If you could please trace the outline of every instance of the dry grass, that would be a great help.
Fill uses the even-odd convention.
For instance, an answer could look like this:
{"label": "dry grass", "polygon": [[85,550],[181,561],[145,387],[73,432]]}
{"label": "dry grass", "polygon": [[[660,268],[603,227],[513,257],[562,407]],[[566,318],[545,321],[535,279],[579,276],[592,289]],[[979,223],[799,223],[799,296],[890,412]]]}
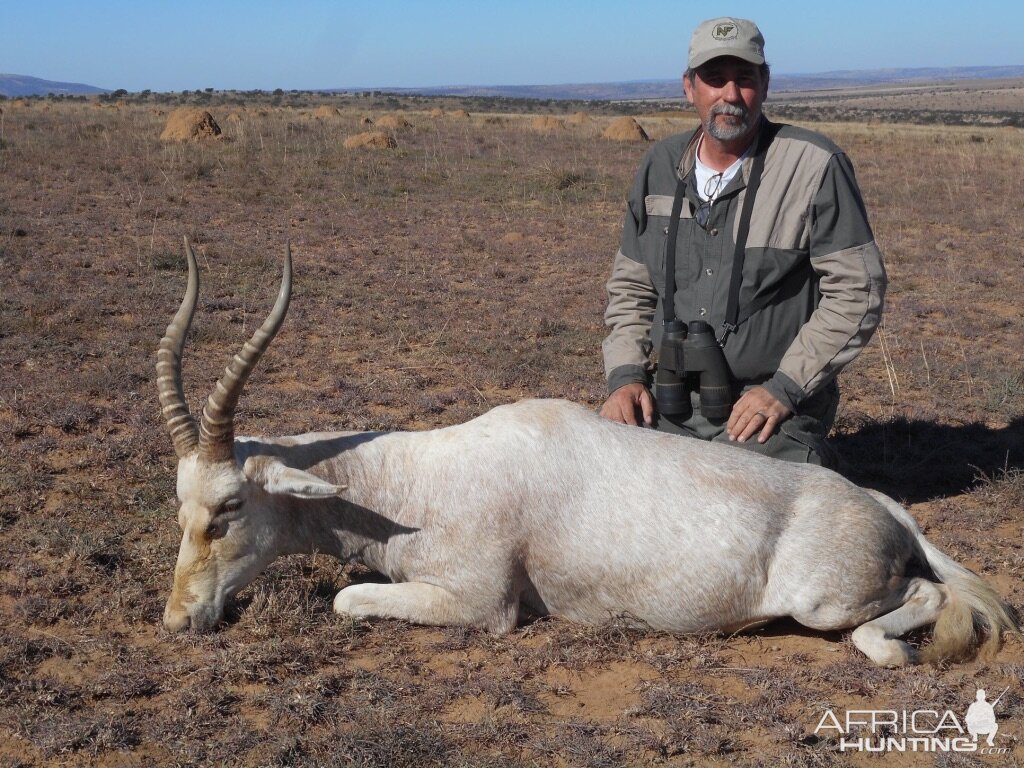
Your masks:
{"label": "dry grass", "polygon": [[[965,708],[977,686],[1010,691],[998,710],[1004,734],[1020,731],[1024,653],[1014,640],[996,663],[900,671],[873,670],[839,634],[823,636],[785,623],[750,636],[689,638],[539,620],[500,638],[461,629],[428,629],[390,622],[354,625],[331,614],[332,594],[351,580],[372,578],[320,556],[283,559],[240,596],[223,631],[204,637],[170,637],[158,626],[180,536],[173,515],[173,455],[158,412],[152,354],[184,287],[181,235],[196,243],[205,283],[184,366],[187,390],[196,404],[272,302],[285,239],[291,239],[296,262],[295,298],[284,330],[251,381],[239,413],[239,431],[281,433],[319,428],[420,429],[463,421],[497,404],[533,395],[566,397],[597,407],[604,392],[599,360],[605,280],[618,239],[623,196],[646,145],[601,141],[608,118],[594,115],[591,126],[545,134],[529,130],[530,116],[475,114],[463,120],[412,115],[397,150],[382,153],[346,151],[341,141],[358,130],[365,107],[315,121],[298,109],[240,108],[222,127],[231,142],[161,144],[163,117],[142,106],[98,110],[86,105],[4,110],[0,211],[0,568],[0,765],[587,765],[660,764],[837,765],[836,742],[812,734],[824,706]],[[1022,603],[1021,482],[1024,449],[1020,350],[1024,155],[1018,131],[831,125],[823,127],[853,158],[892,277],[884,331],[843,377],[845,398],[836,435],[848,475],[908,500],[935,542],[989,577],[1017,606]],[[641,119],[655,139],[690,125],[686,116]]]}

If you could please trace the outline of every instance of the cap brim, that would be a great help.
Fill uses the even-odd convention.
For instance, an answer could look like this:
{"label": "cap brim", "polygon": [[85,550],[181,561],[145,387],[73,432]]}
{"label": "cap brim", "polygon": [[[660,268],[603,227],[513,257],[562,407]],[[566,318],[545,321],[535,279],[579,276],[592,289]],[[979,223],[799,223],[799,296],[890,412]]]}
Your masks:
{"label": "cap brim", "polygon": [[729,57],[738,58],[752,64],[760,66],[765,63],[764,57],[748,51],[725,51],[720,50],[716,51],[706,52],[694,56],[688,63],[689,69],[695,69],[712,60],[718,58]]}

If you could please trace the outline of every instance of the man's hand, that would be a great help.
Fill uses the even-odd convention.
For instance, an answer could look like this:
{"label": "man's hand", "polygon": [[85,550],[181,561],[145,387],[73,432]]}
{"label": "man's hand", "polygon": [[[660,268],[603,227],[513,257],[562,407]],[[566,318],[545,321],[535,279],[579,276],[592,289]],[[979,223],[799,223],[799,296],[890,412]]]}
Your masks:
{"label": "man's hand", "polygon": [[607,398],[600,411],[600,415],[613,421],[638,427],[637,415],[642,416],[644,426],[651,426],[653,422],[654,408],[654,400],[646,386],[640,383],[631,383],[617,389]]}
{"label": "man's hand", "polygon": [[758,386],[747,391],[734,405],[727,426],[727,430],[730,441],[744,442],[758,432],[758,443],[765,443],[783,421],[791,415],[791,411],[763,387]]}

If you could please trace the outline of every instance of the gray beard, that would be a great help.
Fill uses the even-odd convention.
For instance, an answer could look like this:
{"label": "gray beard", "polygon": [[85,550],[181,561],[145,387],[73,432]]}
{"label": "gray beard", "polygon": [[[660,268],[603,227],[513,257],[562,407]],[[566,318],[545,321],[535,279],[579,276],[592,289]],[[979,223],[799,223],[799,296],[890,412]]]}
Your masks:
{"label": "gray beard", "polygon": [[[712,107],[708,117],[707,132],[714,138],[720,141],[732,141],[743,137],[750,131],[753,122],[751,111],[744,108],[726,104],[719,104]],[[738,125],[723,125],[713,119],[717,115],[726,115],[738,117],[742,120]]]}

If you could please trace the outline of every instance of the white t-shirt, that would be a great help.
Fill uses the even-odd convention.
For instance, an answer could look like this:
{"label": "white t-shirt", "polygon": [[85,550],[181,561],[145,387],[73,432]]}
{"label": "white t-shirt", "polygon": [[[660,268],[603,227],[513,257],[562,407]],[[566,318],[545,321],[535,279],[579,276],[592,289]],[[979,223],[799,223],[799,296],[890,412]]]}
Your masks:
{"label": "white t-shirt", "polygon": [[726,188],[732,179],[740,169],[743,161],[752,151],[754,143],[735,161],[726,170],[719,172],[714,170],[702,162],[699,154],[703,139],[703,134],[699,140],[695,155],[695,178],[697,193],[701,200],[706,201],[710,200],[712,204],[720,193]]}

